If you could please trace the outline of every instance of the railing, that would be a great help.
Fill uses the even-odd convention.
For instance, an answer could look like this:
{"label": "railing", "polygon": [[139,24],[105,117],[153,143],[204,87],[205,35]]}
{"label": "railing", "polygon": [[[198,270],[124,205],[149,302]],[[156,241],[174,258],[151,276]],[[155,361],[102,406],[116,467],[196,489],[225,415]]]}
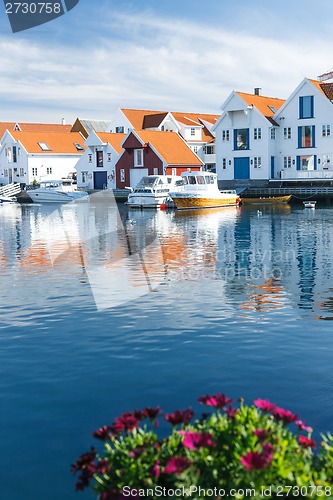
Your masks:
{"label": "railing", "polygon": [[17,195],[21,192],[21,189],[20,184],[16,183],[11,183],[0,187],[0,195],[11,198],[11,197],[15,197]]}
{"label": "railing", "polygon": [[299,187],[295,187],[263,188],[248,188],[241,193],[244,194],[253,196],[256,195],[260,196],[275,195],[287,195],[294,194],[299,195],[297,194],[303,195],[301,194],[308,195],[306,194],[312,195],[316,194],[323,195],[333,195],[333,187]]}

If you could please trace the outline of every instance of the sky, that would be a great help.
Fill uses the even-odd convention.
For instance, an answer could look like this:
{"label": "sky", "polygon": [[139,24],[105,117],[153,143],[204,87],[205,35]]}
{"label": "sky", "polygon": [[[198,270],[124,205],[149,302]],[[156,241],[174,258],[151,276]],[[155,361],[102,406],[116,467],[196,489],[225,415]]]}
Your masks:
{"label": "sky", "polygon": [[0,3],[0,121],[60,122],[63,117],[70,124],[78,117],[85,119],[110,120],[118,108],[125,107],[132,108],[212,113],[219,114],[221,106],[233,90],[253,93],[254,87],[260,87],[264,96],[287,98],[305,77],[315,78],[333,67],[333,39],[332,34],[333,0],[282,0],[278,2],[239,0],[211,0],[205,3],[197,0],[138,0],[131,2],[124,0],[80,0],[79,4],[68,13],[44,25],[18,33],[12,33],[3,2]]}

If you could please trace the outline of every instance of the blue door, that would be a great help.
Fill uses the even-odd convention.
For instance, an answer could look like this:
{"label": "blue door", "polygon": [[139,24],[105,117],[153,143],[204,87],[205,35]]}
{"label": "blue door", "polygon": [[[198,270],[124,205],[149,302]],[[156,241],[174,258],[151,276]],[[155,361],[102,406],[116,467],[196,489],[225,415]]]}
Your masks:
{"label": "blue door", "polygon": [[250,177],[250,164],[249,157],[245,157],[243,158],[234,158],[234,179],[249,179]]}
{"label": "blue door", "polygon": [[107,186],[107,171],[103,171],[99,172],[94,172],[94,189],[105,189]]}
{"label": "blue door", "polygon": [[275,171],[275,158],[273,155],[271,158],[271,179],[274,179]]}

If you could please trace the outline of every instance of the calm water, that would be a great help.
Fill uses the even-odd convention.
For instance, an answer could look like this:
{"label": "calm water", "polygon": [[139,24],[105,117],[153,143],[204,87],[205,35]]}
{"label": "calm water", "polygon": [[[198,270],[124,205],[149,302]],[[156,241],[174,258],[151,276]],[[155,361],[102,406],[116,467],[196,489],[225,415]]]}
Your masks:
{"label": "calm water", "polygon": [[332,208],[311,210],[286,206],[230,209],[200,213],[129,212],[122,206],[119,212],[112,206],[93,202],[77,206],[71,205],[55,211],[55,207],[29,206],[0,206],[0,344],[1,348],[0,497],[5,500],[63,500],[95,498],[91,493],[74,493],[74,479],[69,472],[71,463],[94,443],[90,433],[103,424],[109,424],[123,411],[158,404],[167,411],[190,406],[199,411],[196,399],[201,394],[221,391],[236,399],[242,395],[249,404],[257,397],[267,398],[297,413],[319,432],[333,431],[333,322],[333,225]]}

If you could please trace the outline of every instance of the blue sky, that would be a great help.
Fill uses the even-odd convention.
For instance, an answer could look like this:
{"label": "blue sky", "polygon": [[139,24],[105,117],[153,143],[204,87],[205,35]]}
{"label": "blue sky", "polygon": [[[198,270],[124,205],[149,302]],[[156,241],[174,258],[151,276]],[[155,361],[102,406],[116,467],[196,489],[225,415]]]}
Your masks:
{"label": "blue sky", "polygon": [[331,20],[333,16],[333,4],[332,0],[300,1],[280,0],[276,2],[240,0],[236,2],[213,0],[205,3],[194,0],[138,0],[134,2],[106,0],[80,0],[78,6],[64,16],[37,28],[13,35],[2,2],[0,10],[0,36],[1,58],[0,73],[1,121],[59,121],[64,117],[70,123],[78,116],[82,118],[109,119],[118,107],[130,107],[219,113],[220,106],[233,89],[251,93],[254,87],[261,87],[264,95],[286,98],[305,76],[313,78],[333,67],[333,43],[331,33]]}

